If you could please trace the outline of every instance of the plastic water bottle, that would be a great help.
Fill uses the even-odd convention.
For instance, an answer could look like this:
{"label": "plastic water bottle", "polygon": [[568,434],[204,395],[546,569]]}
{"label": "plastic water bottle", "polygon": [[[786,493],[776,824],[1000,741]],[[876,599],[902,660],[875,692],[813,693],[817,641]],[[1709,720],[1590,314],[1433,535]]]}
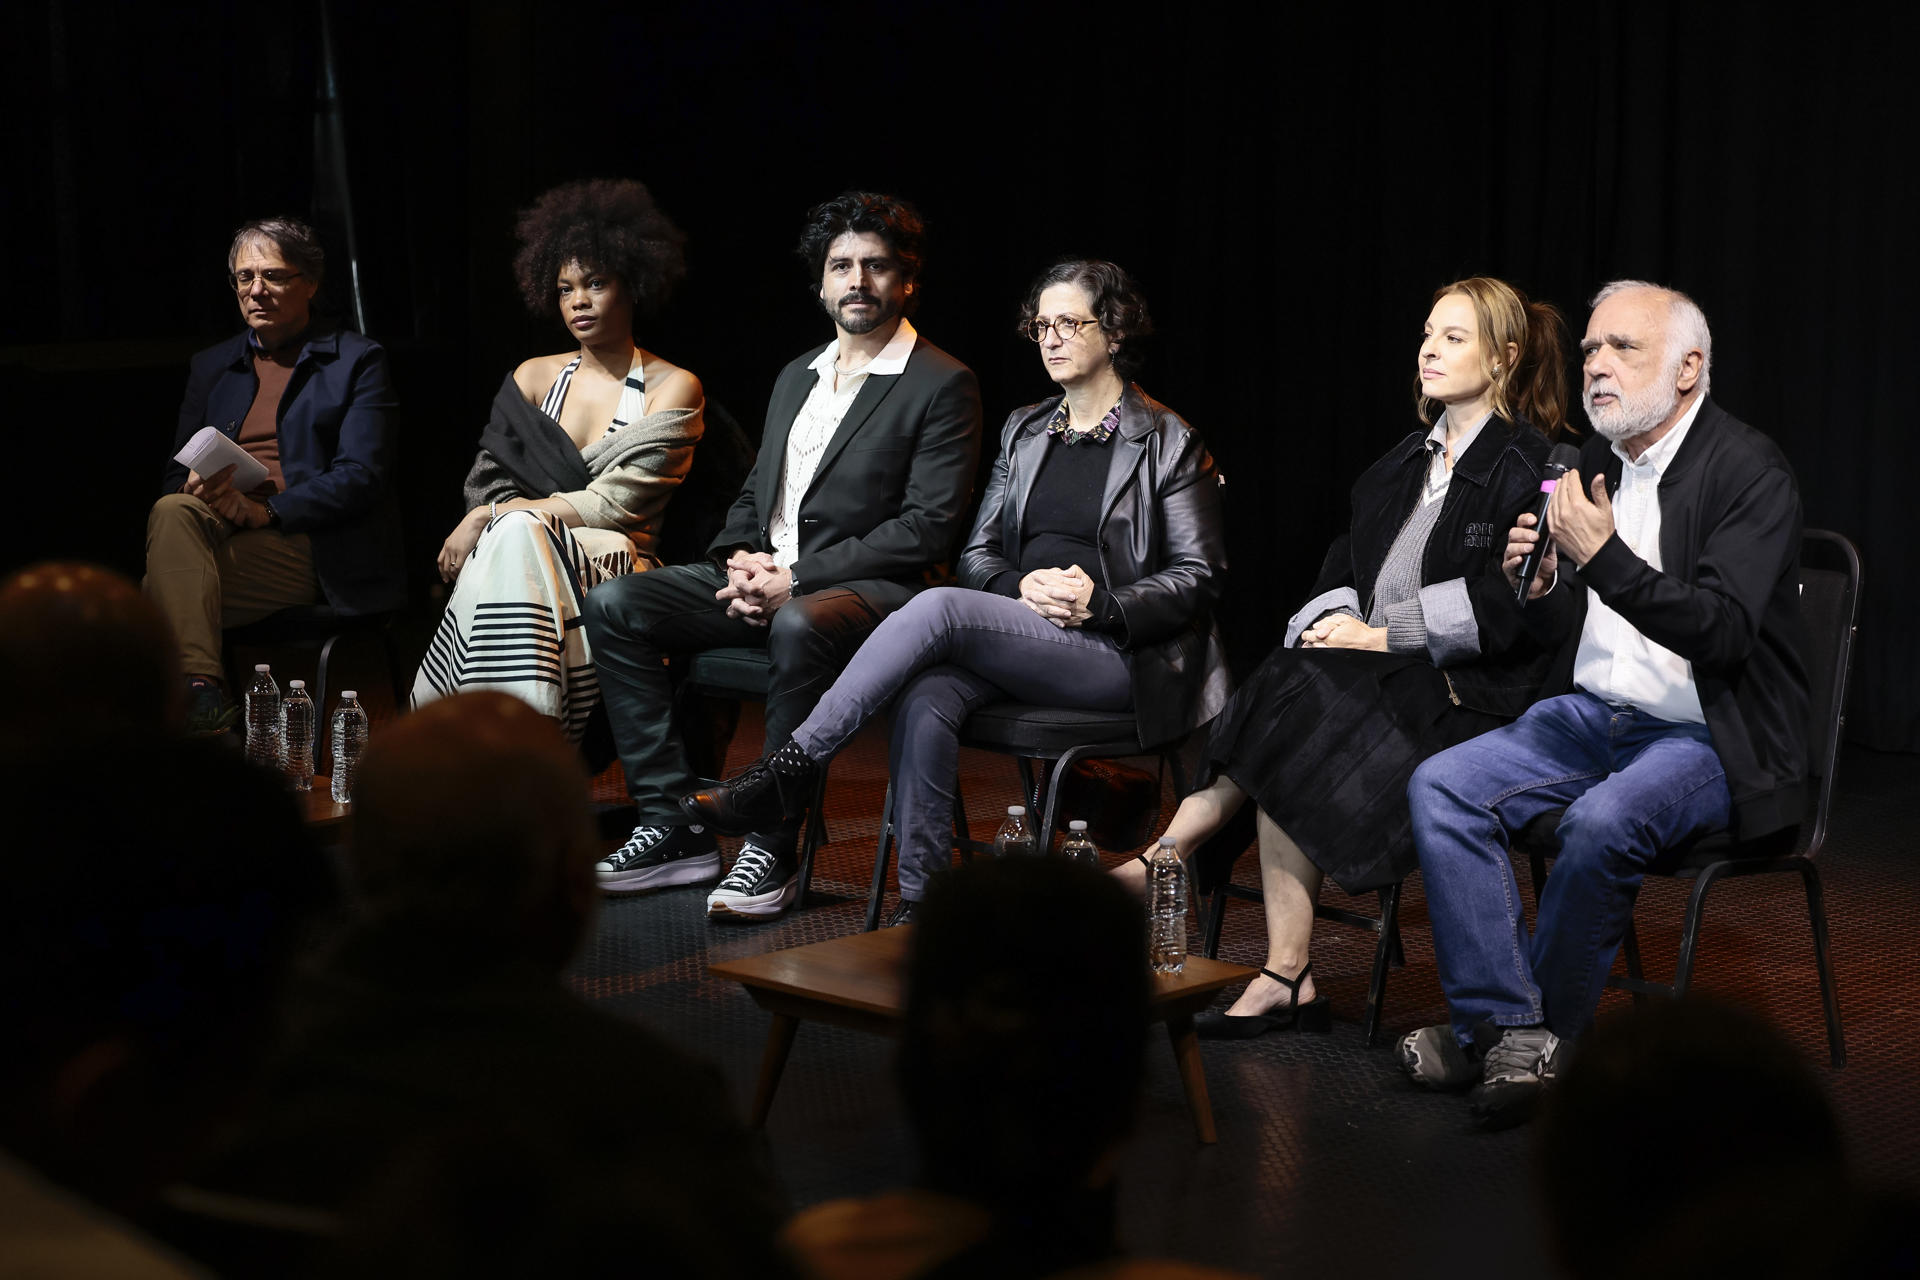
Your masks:
{"label": "plastic water bottle", "polygon": [[309,792],[312,788],[315,774],[314,757],[316,708],[306,692],[305,681],[296,679],[289,682],[287,694],[282,703],[286,757],[286,769],[295,790]]}
{"label": "plastic water bottle", "polygon": [[358,701],[356,691],[344,690],[331,722],[332,763],[331,794],[333,801],[340,804],[350,803],[353,783],[359,757],[364,749],[368,738],[368,719]]}
{"label": "plastic water bottle", "polygon": [[284,767],[285,748],[280,689],[270,673],[270,665],[262,663],[255,666],[255,675],[244,694],[246,731],[245,754],[250,762],[277,772]]}
{"label": "plastic water bottle", "polygon": [[1020,805],[1008,806],[1006,820],[995,835],[993,843],[996,856],[1030,856],[1035,853],[1036,845],[1034,834],[1025,821],[1026,808]]}
{"label": "plastic water bottle", "polygon": [[1186,959],[1188,897],[1186,870],[1176,851],[1174,837],[1162,836],[1149,868],[1149,965],[1155,973],[1177,974],[1183,971]]}
{"label": "plastic water bottle", "polygon": [[1098,850],[1087,834],[1088,823],[1083,820],[1069,821],[1069,836],[1060,849],[1061,856],[1072,862],[1079,863],[1095,870],[1102,869]]}

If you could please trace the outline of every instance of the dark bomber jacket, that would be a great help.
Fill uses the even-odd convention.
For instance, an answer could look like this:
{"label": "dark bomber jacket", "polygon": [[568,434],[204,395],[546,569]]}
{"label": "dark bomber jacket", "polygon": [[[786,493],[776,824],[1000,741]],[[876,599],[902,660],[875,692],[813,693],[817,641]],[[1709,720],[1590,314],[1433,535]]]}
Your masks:
{"label": "dark bomber jacket", "polygon": [[[1509,533],[1518,514],[1535,505],[1549,443],[1536,429],[1497,418],[1490,419],[1455,465],[1440,514],[1426,544],[1422,567],[1422,601],[1430,620],[1430,657],[1443,671],[1457,704],[1511,719],[1533,702],[1549,666],[1549,653],[1525,627],[1500,567]],[[1419,497],[1429,465],[1425,431],[1410,434],[1360,476],[1352,488],[1352,524],[1330,547],[1314,589],[1315,600],[1295,618],[1305,623],[1341,602],[1366,614],[1380,567]],[[1450,637],[1445,623],[1435,624],[1443,611],[1457,615],[1462,635]]]}
{"label": "dark bomber jacket", "polygon": [[[1747,841],[1800,823],[1806,807],[1808,680],[1798,591],[1802,515],[1795,474],[1775,444],[1707,399],[1659,483],[1661,571],[1654,570],[1615,534],[1585,565],[1571,572],[1563,563],[1556,588],[1528,605],[1523,620],[1555,653],[1547,691],[1569,690],[1590,589],[1650,639],[1689,661],[1713,744],[1726,772],[1733,808],[1732,834]],[[1582,447],[1581,476],[1605,473],[1610,493],[1617,491],[1623,462],[1597,434]]]}

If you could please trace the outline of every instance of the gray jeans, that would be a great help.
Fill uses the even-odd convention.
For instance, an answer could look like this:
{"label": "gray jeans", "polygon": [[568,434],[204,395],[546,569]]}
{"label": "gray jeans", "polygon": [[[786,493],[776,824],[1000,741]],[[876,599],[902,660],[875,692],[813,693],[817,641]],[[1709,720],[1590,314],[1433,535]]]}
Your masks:
{"label": "gray jeans", "polygon": [[880,624],[792,737],[811,758],[823,762],[839,751],[871,717],[893,706],[889,761],[899,853],[899,881],[903,898],[920,900],[929,875],[951,863],[951,819],[956,783],[959,728],[974,709],[995,700],[1011,700],[1100,711],[1124,711],[1132,706],[1128,661],[1110,637],[1055,626],[1015,599],[970,589],[938,588],[923,592]]}

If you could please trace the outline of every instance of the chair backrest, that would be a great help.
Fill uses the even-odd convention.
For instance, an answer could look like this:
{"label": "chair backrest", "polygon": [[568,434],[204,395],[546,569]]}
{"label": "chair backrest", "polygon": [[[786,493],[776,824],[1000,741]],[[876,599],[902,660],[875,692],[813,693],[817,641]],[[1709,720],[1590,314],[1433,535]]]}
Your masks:
{"label": "chair backrest", "polygon": [[1843,534],[1809,528],[1803,532],[1801,563],[1801,609],[1806,632],[1809,691],[1809,770],[1819,785],[1813,827],[1805,845],[1808,856],[1816,855],[1823,846],[1845,720],[1845,709],[1858,616],[1862,571],[1858,550]]}

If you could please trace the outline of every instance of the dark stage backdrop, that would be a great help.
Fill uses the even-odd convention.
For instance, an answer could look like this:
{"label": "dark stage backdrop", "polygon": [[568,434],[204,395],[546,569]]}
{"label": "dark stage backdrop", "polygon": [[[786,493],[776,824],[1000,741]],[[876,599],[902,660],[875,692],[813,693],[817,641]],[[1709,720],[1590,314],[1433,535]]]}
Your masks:
{"label": "dark stage backdrop", "polygon": [[[1257,661],[1312,577],[1358,472],[1411,426],[1412,361],[1432,289],[1460,275],[1495,273],[1563,306],[1578,334],[1592,289],[1616,275],[1674,283],[1700,300],[1716,331],[1715,398],[1780,441],[1799,470],[1808,522],[1849,533],[1867,556],[1866,625],[1851,734],[1872,746],[1920,750],[1912,516],[1916,447],[1903,404],[1920,337],[1913,20],[1825,5],[1786,25],[1728,6],[1485,5],[1462,10],[1271,6],[1222,19],[1211,5],[1170,5],[1139,19],[1128,6],[490,3],[418,7],[349,0],[331,4],[346,168],[331,169],[315,126],[321,5],[122,6],[36,0],[7,7],[5,282],[0,348],[25,503],[6,561],[78,553],[138,571],[142,520],[171,432],[187,354],[236,328],[219,276],[231,227],[266,211],[318,212],[345,281],[343,195],[350,199],[371,332],[390,346],[408,411],[403,480],[420,599],[491,392],[516,360],[567,345],[558,322],[521,311],[508,277],[513,212],[550,184],[581,176],[639,176],[691,236],[689,280],[643,342],[693,369],[754,435],[779,366],[828,335],[789,248],[804,208],[851,185],[894,191],[920,203],[935,233],[919,327],[980,372],[990,423],[1048,391],[1031,347],[1011,334],[1015,300],[1040,266],[1066,252],[1111,256],[1138,273],[1164,332],[1143,382],[1206,434],[1228,479],[1233,565],[1225,622],[1239,663]],[[52,466],[33,440],[56,442],[69,461]]]}

